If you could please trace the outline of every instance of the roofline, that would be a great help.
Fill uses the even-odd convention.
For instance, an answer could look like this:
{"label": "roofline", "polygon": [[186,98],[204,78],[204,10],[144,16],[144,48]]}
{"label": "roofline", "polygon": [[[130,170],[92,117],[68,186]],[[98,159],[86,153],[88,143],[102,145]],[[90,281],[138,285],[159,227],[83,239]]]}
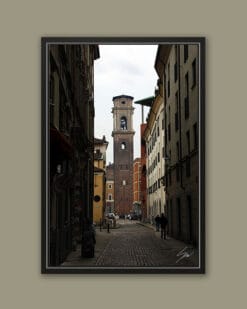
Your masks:
{"label": "roofline", "polygon": [[113,97],[112,101],[113,100],[114,102],[115,99],[124,98],[133,100],[134,98],[134,97],[126,95],[121,95]]}

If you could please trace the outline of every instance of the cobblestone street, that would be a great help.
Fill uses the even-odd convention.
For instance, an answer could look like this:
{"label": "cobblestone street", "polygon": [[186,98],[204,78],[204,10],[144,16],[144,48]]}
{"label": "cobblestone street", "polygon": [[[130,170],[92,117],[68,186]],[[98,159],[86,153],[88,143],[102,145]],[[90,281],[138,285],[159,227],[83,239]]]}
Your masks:
{"label": "cobblestone street", "polygon": [[190,248],[190,246],[170,238],[166,240],[160,239],[160,232],[155,232],[152,226],[143,225],[136,221],[122,220],[120,219],[116,229],[111,229],[109,234],[105,229],[101,231],[97,228],[96,233],[95,257],[90,259],[82,259],[80,256],[80,248],[70,254],[62,266],[101,267],[103,268],[108,267],[161,267],[196,267],[198,264],[198,254],[196,250]]}

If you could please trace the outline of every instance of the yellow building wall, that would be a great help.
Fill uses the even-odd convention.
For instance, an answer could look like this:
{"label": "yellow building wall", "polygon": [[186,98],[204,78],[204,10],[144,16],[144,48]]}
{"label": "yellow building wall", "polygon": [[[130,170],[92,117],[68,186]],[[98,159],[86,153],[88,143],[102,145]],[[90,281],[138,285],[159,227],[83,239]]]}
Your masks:
{"label": "yellow building wall", "polygon": [[102,173],[95,173],[94,176],[94,198],[97,194],[100,198],[100,201],[96,202],[95,200],[93,203],[93,221],[97,224],[99,224],[101,222],[99,221],[103,219],[103,214],[104,196],[104,174]]}

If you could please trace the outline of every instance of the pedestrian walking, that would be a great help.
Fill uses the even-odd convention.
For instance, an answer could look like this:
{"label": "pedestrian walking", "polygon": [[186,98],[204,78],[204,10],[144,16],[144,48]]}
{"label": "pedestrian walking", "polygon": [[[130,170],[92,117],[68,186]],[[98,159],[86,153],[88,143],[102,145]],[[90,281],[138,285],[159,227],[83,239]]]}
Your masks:
{"label": "pedestrian walking", "polygon": [[159,232],[160,226],[160,218],[159,214],[155,217],[156,231]]}
{"label": "pedestrian walking", "polygon": [[163,212],[161,215],[160,221],[161,233],[161,237],[162,239],[166,239],[166,226],[167,228],[168,221],[165,215],[164,214]]}

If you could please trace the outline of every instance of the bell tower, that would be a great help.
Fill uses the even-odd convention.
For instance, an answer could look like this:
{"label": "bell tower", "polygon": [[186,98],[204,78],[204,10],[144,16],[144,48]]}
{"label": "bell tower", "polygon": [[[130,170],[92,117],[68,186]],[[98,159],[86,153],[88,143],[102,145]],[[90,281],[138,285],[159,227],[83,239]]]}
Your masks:
{"label": "bell tower", "polygon": [[132,104],[134,98],[130,96],[124,95],[113,97],[113,101],[114,107],[112,108],[113,118],[113,130],[112,135],[113,139],[114,161],[114,186],[115,190],[114,195],[115,204],[114,202],[115,213],[122,215],[128,214],[132,208],[133,198],[133,138],[135,133],[133,129],[133,122],[132,115],[133,117],[134,108]]}

